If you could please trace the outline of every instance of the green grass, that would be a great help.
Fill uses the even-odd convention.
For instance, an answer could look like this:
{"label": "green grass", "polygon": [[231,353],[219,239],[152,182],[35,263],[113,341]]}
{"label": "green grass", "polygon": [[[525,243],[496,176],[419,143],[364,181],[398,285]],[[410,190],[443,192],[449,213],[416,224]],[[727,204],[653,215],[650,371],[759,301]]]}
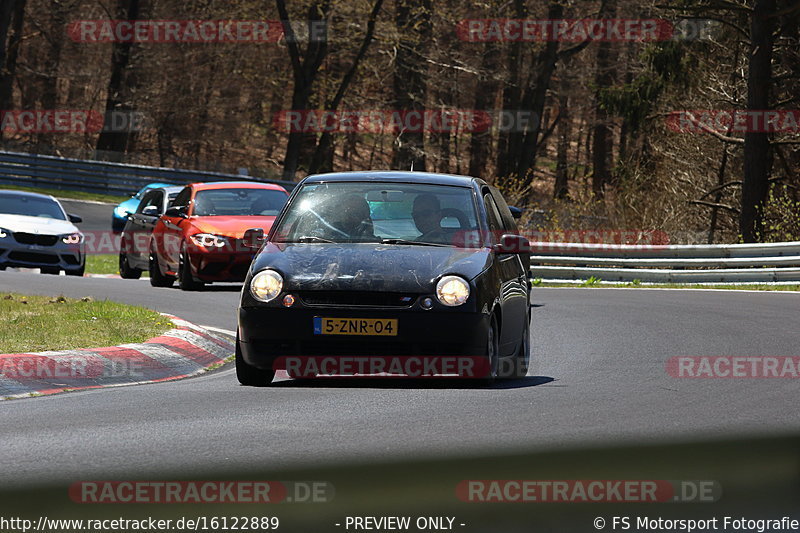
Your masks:
{"label": "green grass", "polygon": [[[119,274],[119,260],[117,254],[88,254],[86,257],[86,272],[93,274]],[[148,277],[148,272],[143,272],[141,277]]]}
{"label": "green grass", "polygon": [[98,201],[108,203],[117,204],[128,199],[130,196],[121,196],[75,191],[62,190],[45,188],[31,187],[8,185],[0,183],[0,189],[4,189],[25,191],[51,195],[55,197],[69,199]]}
{"label": "green grass", "polygon": [[0,353],[17,353],[113,346],[121,344],[141,342],[164,333],[173,327],[169,319],[153,311],[144,308],[107,301],[95,301],[90,298],[71,299],[60,296],[25,296],[13,293],[0,293]]}
{"label": "green grass", "polygon": [[542,281],[534,285],[541,287],[589,287],[612,288],[663,288],[686,289],[705,289],[738,290],[781,291],[800,291],[800,284],[771,285],[767,284],[687,284],[665,283],[644,283],[639,280],[625,283],[618,283],[600,284],[599,279],[589,283],[592,280],[582,281],[577,281],[574,283],[558,283]]}

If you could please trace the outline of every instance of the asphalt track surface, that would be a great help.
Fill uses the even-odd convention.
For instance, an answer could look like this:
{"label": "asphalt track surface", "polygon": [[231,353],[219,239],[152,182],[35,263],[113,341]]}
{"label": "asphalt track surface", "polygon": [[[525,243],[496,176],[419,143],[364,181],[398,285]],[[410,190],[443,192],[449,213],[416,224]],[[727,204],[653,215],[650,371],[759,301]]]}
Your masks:
{"label": "asphalt track surface", "polygon": [[[532,369],[527,378],[503,383],[489,388],[445,380],[332,380],[304,382],[285,380],[266,388],[239,387],[231,365],[203,376],[182,381],[62,394],[55,396],[0,402],[0,483],[6,489],[90,479],[168,478],[188,475],[216,475],[252,469],[310,468],[374,462],[502,456],[506,454],[594,449],[606,446],[708,442],[713,440],[796,435],[800,429],[797,379],[673,379],[664,368],[669,357],[684,355],[800,356],[798,321],[800,294],[686,290],[598,289],[535,289],[532,299]],[[153,308],[201,324],[234,331],[240,284],[219,284],[197,293],[152,288],[146,280],[75,278],[9,271],[0,273],[0,291],[102,298]],[[106,229],[111,206],[90,207],[86,229]]]}
{"label": "asphalt track surface", "polygon": [[[800,413],[796,410],[797,379],[694,380],[670,378],[665,369],[666,360],[675,355],[800,355],[796,336],[800,294],[618,289],[541,289],[534,292],[532,348],[535,365],[528,378],[486,388],[452,382],[349,380],[298,382],[287,380],[268,388],[240,387],[231,368],[184,381],[65,394],[0,403],[0,432],[4,444],[0,460],[0,481],[5,487],[48,481],[168,474],[260,466],[281,467],[375,460],[448,457],[611,444],[653,443],[790,434],[800,429]],[[0,291],[106,298],[150,307],[205,325],[234,330],[239,286],[233,284],[198,293],[151,288],[146,281],[60,277],[4,271],[0,276]]]}

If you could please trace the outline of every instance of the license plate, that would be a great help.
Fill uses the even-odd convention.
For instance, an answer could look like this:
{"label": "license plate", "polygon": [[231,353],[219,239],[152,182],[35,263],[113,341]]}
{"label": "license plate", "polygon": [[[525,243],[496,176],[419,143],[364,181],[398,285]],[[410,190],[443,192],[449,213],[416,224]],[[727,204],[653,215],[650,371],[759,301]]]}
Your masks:
{"label": "license plate", "polygon": [[315,335],[349,335],[372,336],[396,336],[398,329],[398,319],[378,319],[314,317],[313,322]]}

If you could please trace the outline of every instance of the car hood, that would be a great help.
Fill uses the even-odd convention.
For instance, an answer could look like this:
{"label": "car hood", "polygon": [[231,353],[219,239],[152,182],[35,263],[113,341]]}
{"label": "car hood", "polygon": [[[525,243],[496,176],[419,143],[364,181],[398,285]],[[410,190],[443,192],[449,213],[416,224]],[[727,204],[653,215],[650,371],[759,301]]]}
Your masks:
{"label": "car hood", "polygon": [[119,204],[115,209],[115,213],[122,212],[127,212],[131,213],[135,212],[139,205],[140,200],[135,198],[131,198],[124,201]]}
{"label": "car hood", "polygon": [[70,222],[66,220],[60,220],[48,218],[6,214],[0,214],[0,227],[14,232],[29,233],[36,233],[44,235],[59,235],[75,233],[79,232],[78,228]]}
{"label": "car hood", "polygon": [[276,217],[274,216],[203,216],[199,217],[190,217],[192,226],[200,233],[209,233],[239,239],[243,237],[246,230],[253,228],[262,228],[265,233],[268,233]]}
{"label": "car hood", "polygon": [[353,290],[428,293],[433,291],[435,280],[445,274],[458,274],[470,280],[488,268],[493,258],[488,249],[372,244],[267,243],[255,259],[253,265],[254,271],[272,267],[284,275],[289,290]]}

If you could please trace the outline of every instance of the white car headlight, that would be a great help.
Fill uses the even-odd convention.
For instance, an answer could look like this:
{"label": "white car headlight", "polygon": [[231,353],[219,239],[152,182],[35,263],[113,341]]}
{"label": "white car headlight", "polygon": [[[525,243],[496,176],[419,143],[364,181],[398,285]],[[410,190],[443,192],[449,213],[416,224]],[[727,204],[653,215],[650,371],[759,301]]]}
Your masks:
{"label": "white car headlight", "polygon": [[61,240],[65,244],[80,244],[83,240],[83,235],[80,233],[72,233],[74,234],[63,235]]}
{"label": "white car headlight", "polygon": [[206,234],[202,233],[193,235],[190,237],[194,244],[207,248],[221,248],[227,245],[228,241],[225,237],[211,234]]}
{"label": "white car headlight", "polygon": [[8,236],[9,232],[9,231],[3,228],[0,228],[0,240],[1,238],[5,238]]}
{"label": "white car headlight", "polygon": [[468,299],[470,292],[469,283],[459,276],[444,276],[436,285],[436,295],[438,300],[443,304],[447,306],[458,306],[464,304]]}
{"label": "white car headlight", "polygon": [[254,298],[263,302],[268,302],[276,298],[282,290],[283,286],[283,278],[277,271],[267,269],[257,273],[252,279],[250,283],[250,291]]}

